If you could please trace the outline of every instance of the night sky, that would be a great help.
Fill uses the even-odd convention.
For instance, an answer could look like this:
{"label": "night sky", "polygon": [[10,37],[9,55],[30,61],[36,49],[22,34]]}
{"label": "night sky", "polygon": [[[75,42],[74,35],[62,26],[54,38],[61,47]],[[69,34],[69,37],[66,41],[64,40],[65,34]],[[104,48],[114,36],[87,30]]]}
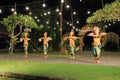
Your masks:
{"label": "night sky", "polygon": [[[80,0],[67,0],[67,3],[65,4],[71,4],[73,11],[76,11],[78,16],[80,17],[78,18],[81,24],[80,26],[82,27],[83,26],[86,24],[86,19],[90,16],[91,16],[93,12],[94,12],[98,9],[101,9],[102,7],[101,0],[82,0],[80,3]],[[30,3],[32,5],[31,3],[35,4],[37,3],[33,3],[39,1],[41,6],[41,3],[45,2],[46,3],[48,8],[53,8],[53,9],[57,7],[58,6],[60,6],[60,0],[0,0],[0,10],[1,8],[3,12],[0,14],[0,20],[1,20],[5,17],[11,14],[10,7],[14,7],[14,6],[16,2],[17,8],[17,9],[24,13],[25,12],[24,7],[28,4]],[[108,32],[111,31],[118,33],[120,36],[120,32],[119,30],[120,28],[118,27],[120,23],[120,22],[118,22],[116,23],[111,25],[107,30]],[[114,1],[116,0],[103,0],[104,2],[104,4],[113,2]],[[64,17],[65,15],[65,19],[67,14],[68,16],[70,12],[68,11],[69,12],[65,11],[68,13],[62,16]],[[87,10],[88,11],[92,12],[89,14],[87,14]],[[69,16],[66,18],[70,18]],[[38,8],[35,9],[38,10]]]}

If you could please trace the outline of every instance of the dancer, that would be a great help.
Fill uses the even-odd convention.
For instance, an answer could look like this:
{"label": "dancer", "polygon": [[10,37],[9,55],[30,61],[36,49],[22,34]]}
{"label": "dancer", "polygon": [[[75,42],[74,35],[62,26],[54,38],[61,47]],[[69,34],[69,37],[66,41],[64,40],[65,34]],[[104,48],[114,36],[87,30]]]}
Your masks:
{"label": "dancer", "polygon": [[70,59],[75,59],[74,55],[75,53],[75,40],[79,38],[79,37],[74,36],[74,34],[73,29],[70,33],[70,36],[69,37],[65,37],[64,40],[65,40],[69,39],[69,43],[70,51]]}
{"label": "dancer", "polygon": [[48,54],[48,41],[52,40],[52,38],[51,37],[47,37],[47,34],[49,33],[45,32],[44,33],[44,37],[40,38],[39,37],[39,41],[40,43],[43,39],[43,46],[44,54],[44,58],[47,58],[48,57],[47,52]]}
{"label": "dancer", "polygon": [[28,56],[28,45],[29,45],[28,41],[32,39],[28,38],[28,32],[24,32],[24,37],[20,38],[21,43],[23,40],[24,42],[23,46],[24,45],[25,58],[29,57]]}
{"label": "dancer", "polygon": [[100,32],[99,28],[95,26],[93,29],[93,32],[88,34],[88,36],[92,36],[93,38],[93,48],[92,48],[94,59],[94,63],[98,63],[99,65],[100,61],[101,47],[102,46],[101,43],[101,37],[105,36],[107,34],[105,33],[100,33]]}

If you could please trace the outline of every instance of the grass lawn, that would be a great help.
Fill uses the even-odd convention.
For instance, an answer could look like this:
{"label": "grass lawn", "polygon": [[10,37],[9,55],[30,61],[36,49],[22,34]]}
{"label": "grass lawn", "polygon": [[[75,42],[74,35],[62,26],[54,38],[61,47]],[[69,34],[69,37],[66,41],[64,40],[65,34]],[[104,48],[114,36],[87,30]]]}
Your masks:
{"label": "grass lawn", "polygon": [[0,60],[0,72],[8,72],[21,73],[26,74],[37,75],[49,77],[58,77],[69,78],[73,80],[120,80],[120,67],[107,66],[91,65],[74,64],[61,63],[39,62],[30,62],[26,61],[24,62],[20,61],[4,60]]}

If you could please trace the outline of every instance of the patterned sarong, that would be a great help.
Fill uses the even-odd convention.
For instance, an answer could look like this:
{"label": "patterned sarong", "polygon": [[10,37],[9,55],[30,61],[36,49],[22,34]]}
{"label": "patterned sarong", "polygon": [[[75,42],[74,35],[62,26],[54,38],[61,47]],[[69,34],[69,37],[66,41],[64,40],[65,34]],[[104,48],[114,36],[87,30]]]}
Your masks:
{"label": "patterned sarong", "polygon": [[93,56],[96,57],[100,57],[101,53],[101,46],[99,44],[98,46],[94,46],[92,50],[93,52]]}
{"label": "patterned sarong", "polygon": [[43,45],[44,53],[45,54],[49,53],[48,52],[48,44],[45,44]]}

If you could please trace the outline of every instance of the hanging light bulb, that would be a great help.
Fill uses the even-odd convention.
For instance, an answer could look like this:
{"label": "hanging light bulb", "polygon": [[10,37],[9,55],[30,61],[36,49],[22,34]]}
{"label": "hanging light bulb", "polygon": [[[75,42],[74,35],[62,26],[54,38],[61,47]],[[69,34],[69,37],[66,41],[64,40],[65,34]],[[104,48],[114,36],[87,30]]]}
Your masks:
{"label": "hanging light bulb", "polygon": [[37,19],[37,23],[38,22],[41,20]]}
{"label": "hanging light bulb", "polygon": [[64,0],[61,0],[61,3],[64,3]]}
{"label": "hanging light bulb", "polygon": [[49,24],[48,20],[46,23]]}
{"label": "hanging light bulb", "polygon": [[2,13],[2,10],[0,8],[0,13]]}
{"label": "hanging light bulb", "polygon": [[35,16],[35,19],[37,19],[37,16]]}
{"label": "hanging light bulb", "polygon": [[46,4],[44,3],[41,5],[44,7],[46,7]]}
{"label": "hanging light bulb", "polygon": [[82,0],[79,1],[82,2]]}
{"label": "hanging light bulb", "polygon": [[13,8],[11,8],[11,11],[14,12],[16,10]]}
{"label": "hanging light bulb", "polygon": [[69,22],[66,23],[69,24]]}
{"label": "hanging light bulb", "polygon": [[59,12],[59,16],[60,15],[63,13]]}
{"label": "hanging light bulb", "polygon": [[88,11],[87,10],[87,14],[90,14],[92,12]]}
{"label": "hanging light bulb", "polygon": [[44,16],[48,15],[46,14],[48,13],[44,13]]}
{"label": "hanging light bulb", "polygon": [[67,4],[66,7],[68,10],[70,7],[70,5]]}
{"label": "hanging light bulb", "polygon": [[50,11],[48,11],[48,14],[50,14]]}
{"label": "hanging light bulb", "polygon": [[76,12],[74,10],[73,15],[76,15]]}
{"label": "hanging light bulb", "polygon": [[29,15],[33,14],[31,13],[33,12],[29,12]]}
{"label": "hanging light bulb", "polygon": [[59,23],[60,22],[56,22],[57,26]]}
{"label": "hanging light bulb", "polygon": [[56,12],[59,12],[59,9],[56,9]]}
{"label": "hanging light bulb", "polygon": [[79,21],[76,21],[77,24],[79,24]]}
{"label": "hanging light bulb", "polygon": [[17,14],[16,10],[15,12],[14,10],[14,14]]}
{"label": "hanging light bulb", "polygon": [[30,7],[26,6],[26,10],[29,10],[29,8]]}

